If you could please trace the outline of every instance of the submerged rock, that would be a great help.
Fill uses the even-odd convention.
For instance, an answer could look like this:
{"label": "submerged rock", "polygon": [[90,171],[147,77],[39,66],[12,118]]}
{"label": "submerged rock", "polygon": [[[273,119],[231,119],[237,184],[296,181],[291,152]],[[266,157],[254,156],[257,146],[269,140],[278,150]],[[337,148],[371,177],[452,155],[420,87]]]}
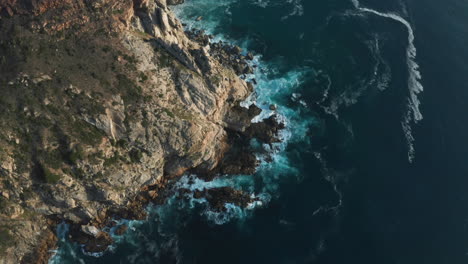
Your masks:
{"label": "submerged rock", "polygon": [[115,231],[115,234],[120,236],[124,234],[128,229],[128,226],[126,225],[120,225],[120,227],[119,225]]}
{"label": "submerged rock", "polygon": [[[250,121],[262,111],[254,105],[247,109],[239,106],[253,91],[256,82],[247,83],[238,76],[254,72],[246,60],[253,60],[253,55],[242,56],[242,48],[221,43],[212,43],[204,31],[186,32],[167,5],[180,4],[184,0],[104,0],[100,1],[70,0],[63,1],[43,0],[26,6],[20,1],[0,1],[0,39],[6,43],[19,43],[6,49],[0,49],[0,85],[4,102],[0,117],[4,137],[0,137],[1,202],[6,204],[0,210],[0,226],[15,234],[1,258],[8,263],[20,263],[25,260],[47,259],[53,246],[54,226],[64,221],[70,225],[71,240],[85,245],[85,251],[100,252],[107,249],[112,240],[108,233],[99,231],[116,224],[113,219],[146,219],[145,207],[148,203],[161,204],[174,193],[170,185],[186,172],[197,171],[203,179],[211,179],[221,174],[253,174],[258,162],[249,144],[252,137],[267,143],[274,142],[281,125],[272,119],[253,125]],[[226,202],[244,206],[250,202],[248,194],[225,188],[194,193],[198,197],[206,197],[215,210],[221,210]],[[32,51],[41,48],[41,52],[23,52],[23,46]],[[11,216],[17,217],[12,225]],[[54,220],[47,226],[48,219]]]}

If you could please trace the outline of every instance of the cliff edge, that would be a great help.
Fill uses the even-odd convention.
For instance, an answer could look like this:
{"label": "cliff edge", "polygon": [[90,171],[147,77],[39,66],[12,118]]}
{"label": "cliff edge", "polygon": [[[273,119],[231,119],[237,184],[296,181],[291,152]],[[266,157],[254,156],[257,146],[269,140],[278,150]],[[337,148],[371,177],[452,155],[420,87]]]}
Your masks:
{"label": "cliff edge", "polygon": [[[89,251],[101,251],[106,249],[97,245],[112,243],[107,234],[98,230],[109,223],[109,217],[144,218],[143,206],[150,201],[163,202],[164,193],[172,180],[189,171],[194,171],[208,178],[220,173],[252,172],[257,160],[242,147],[232,148],[236,143],[258,135],[265,125],[252,126],[250,120],[261,111],[253,106],[248,110],[238,105],[253,92],[253,86],[238,76],[252,72],[239,48],[210,43],[209,37],[200,32],[187,32],[167,6],[183,1],[162,0],[0,0],[0,263],[47,263],[56,241],[55,230],[56,224],[65,221],[72,226],[71,239],[86,244]],[[223,190],[224,196],[235,200],[234,195]],[[277,124],[270,124],[270,134],[277,129]],[[259,136],[266,144],[273,139]]]}

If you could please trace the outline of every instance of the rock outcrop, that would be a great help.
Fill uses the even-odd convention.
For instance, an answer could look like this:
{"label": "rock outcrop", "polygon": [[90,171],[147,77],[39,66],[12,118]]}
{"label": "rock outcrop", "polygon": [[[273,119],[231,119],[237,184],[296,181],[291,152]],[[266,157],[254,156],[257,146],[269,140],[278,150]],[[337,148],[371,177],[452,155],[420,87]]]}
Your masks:
{"label": "rock outcrop", "polygon": [[[46,263],[56,239],[55,226],[62,221],[70,223],[72,240],[86,245],[86,250],[103,251],[112,240],[101,228],[112,223],[111,218],[141,219],[145,217],[144,204],[150,201],[162,203],[171,181],[188,171],[195,171],[209,179],[218,174],[253,173],[257,161],[247,148],[248,139],[255,137],[266,143],[272,143],[280,126],[272,120],[252,126],[250,120],[261,111],[257,108],[244,109],[238,105],[252,92],[253,86],[238,76],[253,72],[246,62],[252,55],[243,56],[240,49],[223,44],[210,44],[209,37],[200,32],[186,32],[169,8],[170,4],[180,4],[184,0],[0,0],[0,125],[0,263]],[[214,207],[221,211],[223,198],[244,206],[249,202],[249,197],[232,189],[218,189],[203,193]],[[216,196],[224,197],[217,201]]]}

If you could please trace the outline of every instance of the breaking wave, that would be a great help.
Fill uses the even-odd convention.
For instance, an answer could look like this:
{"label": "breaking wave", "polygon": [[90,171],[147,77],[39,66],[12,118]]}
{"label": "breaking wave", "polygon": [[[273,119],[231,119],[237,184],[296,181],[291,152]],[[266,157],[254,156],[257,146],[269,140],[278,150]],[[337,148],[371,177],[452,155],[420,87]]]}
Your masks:
{"label": "breaking wave", "polygon": [[[304,101],[293,101],[293,105],[289,100],[304,81],[312,70],[307,68],[297,68],[284,73],[277,70],[282,61],[265,62],[260,55],[256,55],[251,63],[254,69],[254,73],[243,77],[247,80],[255,80],[256,85],[254,93],[241,105],[245,107],[255,104],[264,111],[252,121],[257,122],[272,115],[277,115],[278,119],[286,125],[286,129],[282,130],[279,136],[282,142],[269,145],[252,141],[253,147],[264,149],[256,155],[260,162],[254,177],[245,175],[239,175],[231,177],[219,177],[207,182],[190,175],[186,175],[179,180],[175,188],[183,188],[193,190],[201,190],[227,186],[242,190],[258,200],[245,208],[241,208],[233,204],[225,204],[225,211],[217,212],[210,210],[205,199],[196,199],[190,194],[185,194],[189,201],[185,206],[191,209],[202,207],[199,213],[214,224],[223,224],[234,219],[243,219],[252,215],[253,209],[265,205],[274,197],[278,195],[279,182],[282,177],[298,177],[298,171],[292,164],[285,152],[286,146],[292,142],[308,142],[307,135],[309,128],[315,121],[310,117],[305,118],[301,114],[308,109]],[[172,7],[173,11],[181,21],[185,23],[187,29],[202,29],[207,33],[215,36],[211,41],[216,42],[221,41],[240,46],[245,52],[249,50],[249,38],[232,40],[223,35],[220,26],[230,20],[231,6],[236,0],[217,1],[205,0],[198,1],[188,1],[182,5]],[[300,0],[287,0],[288,4],[292,5],[293,11],[291,15],[302,15],[303,11]],[[158,214],[168,213],[175,204],[180,207],[180,202],[171,201],[167,204],[154,209]],[[252,3],[261,6],[267,6],[270,1],[256,1]],[[201,15],[204,17],[200,20],[193,19]],[[276,105],[275,109],[270,106]]]}

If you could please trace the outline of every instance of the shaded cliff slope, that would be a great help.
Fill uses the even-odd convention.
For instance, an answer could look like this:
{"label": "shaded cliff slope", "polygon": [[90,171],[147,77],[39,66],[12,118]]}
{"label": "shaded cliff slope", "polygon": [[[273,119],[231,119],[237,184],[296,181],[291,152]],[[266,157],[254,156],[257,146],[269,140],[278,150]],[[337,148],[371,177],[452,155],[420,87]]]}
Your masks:
{"label": "shaded cliff slope", "polygon": [[[251,71],[238,48],[210,44],[206,35],[192,32],[188,34],[167,6],[179,1],[111,0],[28,0],[0,0],[0,249],[1,263],[45,263],[50,255],[46,252],[54,245],[55,233],[54,227],[58,221],[66,221],[79,227],[102,226],[111,213],[144,206],[145,197],[155,198],[169,180],[191,170],[209,175],[223,171],[220,167],[233,142],[231,134],[251,136],[256,133],[250,126],[250,120],[259,110],[239,108],[239,103],[252,92],[253,86],[238,76]],[[255,164],[255,158],[248,158],[248,163]],[[237,172],[232,166],[224,171]]]}

